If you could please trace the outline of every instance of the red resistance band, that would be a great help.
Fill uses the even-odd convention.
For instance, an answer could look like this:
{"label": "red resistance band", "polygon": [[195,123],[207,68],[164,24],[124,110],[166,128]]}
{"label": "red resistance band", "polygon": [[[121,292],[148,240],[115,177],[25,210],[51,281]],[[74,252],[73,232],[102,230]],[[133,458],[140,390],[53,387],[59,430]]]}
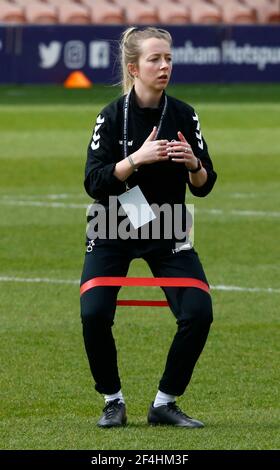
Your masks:
{"label": "red resistance band", "polygon": [[[90,289],[101,286],[139,286],[144,287],[148,286],[165,287],[191,287],[198,288],[208,293],[209,293],[209,286],[204,282],[194,278],[168,278],[164,277],[160,278],[141,277],[143,278],[135,277],[97,277],[85,282],[80,289],[80,296]],[[168,302],[165,300],[161,301],[149,300],[117,300],[117,305],[124,306],[168,306]]]}

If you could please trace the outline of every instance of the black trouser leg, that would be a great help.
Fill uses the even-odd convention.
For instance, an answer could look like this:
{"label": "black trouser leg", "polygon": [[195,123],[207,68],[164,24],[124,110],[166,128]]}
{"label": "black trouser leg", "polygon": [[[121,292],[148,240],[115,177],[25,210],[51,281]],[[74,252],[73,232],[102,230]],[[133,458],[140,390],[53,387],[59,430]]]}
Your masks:
{"label": "black trouser leg", "polygon": [[[105,394],[112,394],[117,392],[121,389],[121,384],[118,372],[117,357],[117,353],[114,339],[112,331],[116,306],[116,301],[119,287],[94,287],[83,294],[81,298],[81,315],[84,341],[90,367],[95,383],[95,387],[98,392]],[[100,276],[125,276],[127,273],[129,262],[125,256],[119,253],[117,246],[108,246],[101,243],[94,247],[93,252],[86,255],[81,284],[92,278]]]}
{"label": "black trouser leg", "polygon": [[[159,384],[159,389],[163,392],[173,395],[178,396],[183,394],[191,378],[196,363],[202,351],[205,344],[213,317],[212,314],[212,304],[210,295],[202,290],[197,288],[190,287],[186,288],[163,288],[171,309],[177,320],[178,329],[175,335],[169,351],[164,372]],[[205,275],[197,254],[194,250],[190,250],[159,257],[147,259],[154,276],[163,277],[185,277],[197,279],[207,283]]]}
{"label": "black trouser leg", "polygon": [[177,396],[182,395],[190,381],[195,365],[201,353],[206,342],[212,319],[212,314],[211,299],[208,293],[196,288],[187,288],[183,296],[182,313],[177,320],[178,329],[175,335],[169,351],[164,372],[158,388],[163,392]]}
{"label": "black trouser leg", "polygon": [[[108,291],[114,289],[114,291],[119,289],[108,287],[97,287],[82,295],[81,302],[81,315],[82,321],[84,342],[91,372],[95,382],[95,387],[97,391],[101,393],[112,394],[118,392],[121,387],[117,363],[117,353],[114,338],[112,332],[113,320],[115,311],[116,299],[117,293],[109,293]],[[104,291],[101,294],[100,290]]]}

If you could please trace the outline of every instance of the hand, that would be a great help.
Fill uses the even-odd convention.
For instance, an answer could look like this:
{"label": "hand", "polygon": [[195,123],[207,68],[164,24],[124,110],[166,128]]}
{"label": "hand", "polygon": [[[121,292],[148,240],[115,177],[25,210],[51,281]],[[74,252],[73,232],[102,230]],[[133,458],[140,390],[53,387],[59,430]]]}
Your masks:
{"label": "hand", "polygon": [[173,141],[169,142],[167,150],[168,155],[172,162],[180,163],[184,163],[188,169],[196,169],[198,163],[197,158],[194,154],[190,145],[187,141],[183,134],[179,130],[177,134],[180,141]]}
{"label": "hand", "polygon": [[156,136],[157,130],[155,126],[150,134],[139,149],[135,153],[130,156],[132,156],[136,166],[139,166],[143,164],[149,164],[160,161],[164,161],[169,159],[167,152],[167,148],[168,140],[154,140]]}

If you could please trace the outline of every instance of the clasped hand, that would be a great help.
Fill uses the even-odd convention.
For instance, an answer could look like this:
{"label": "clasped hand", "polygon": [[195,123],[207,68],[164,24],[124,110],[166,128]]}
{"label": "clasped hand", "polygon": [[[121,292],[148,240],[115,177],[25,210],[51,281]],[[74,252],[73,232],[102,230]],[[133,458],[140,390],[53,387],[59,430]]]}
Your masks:
{"label": "clasped hand", "polygon": [[193,152],[191,147],[182,133],[178,131],[178,136],[179,140],[169,142],[168,140],[154,140],[156,137],[157,129],[155,126],[151,133],[138,151],[139,157],[139,164],[148,164],[160,161],[170,160],[176,163],[184,163],[187,168],[192,169],[196,168],[197,164],[197,159]]}

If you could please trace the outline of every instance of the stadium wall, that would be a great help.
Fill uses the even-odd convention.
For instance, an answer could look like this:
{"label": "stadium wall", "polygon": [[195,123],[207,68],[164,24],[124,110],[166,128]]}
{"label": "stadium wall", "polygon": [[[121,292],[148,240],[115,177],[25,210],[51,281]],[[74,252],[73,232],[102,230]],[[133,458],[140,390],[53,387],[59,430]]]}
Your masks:
{"label": "stadium wall", "polygon": [[[118,40],[123,29],[121,26],[20,26],[0,26],[0,83],[40,84],[47,83],[62,84],[72,70],[82,70],[93,83],[115,83],[119,81],[117,60],[118,50]],[[280,25],[204,26],[166,26],[174,38],[173,59],[174,65],[172,83],[192,83],[276,82],[280,82]]]}

